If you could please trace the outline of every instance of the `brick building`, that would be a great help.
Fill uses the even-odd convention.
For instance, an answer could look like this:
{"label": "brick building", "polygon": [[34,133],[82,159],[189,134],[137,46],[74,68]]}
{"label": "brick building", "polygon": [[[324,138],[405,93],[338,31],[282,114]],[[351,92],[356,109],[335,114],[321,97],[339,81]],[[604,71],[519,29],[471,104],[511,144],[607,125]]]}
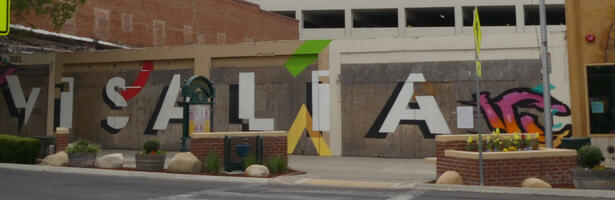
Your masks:
{"label": "brick building", "polygon": [[54,30],[49,16],[45,15],[15,16],[11,18],[13,24],[94,39],[134,47],[159,46],[171,46],[197,44],[216,44],[298,39],[298,22],[294,19],[261,10],[258,5],[240,0],[88,0],[85,4],[80,6],[72,19],[68,20],[61,30]]}

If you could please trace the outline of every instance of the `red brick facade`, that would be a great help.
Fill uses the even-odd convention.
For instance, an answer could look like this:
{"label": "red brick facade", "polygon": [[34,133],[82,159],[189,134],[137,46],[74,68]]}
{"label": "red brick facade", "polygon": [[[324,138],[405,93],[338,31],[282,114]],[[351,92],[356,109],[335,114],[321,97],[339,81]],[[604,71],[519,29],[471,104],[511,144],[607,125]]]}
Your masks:
{"label": "red brick facade", "polygon": [[78,12],[59,30],[54,30],[49,16],[11,16],[12,24],[16,24],[79,36],[92,38],[135,47],[160,46],[171,46],[197,44],[209,44],[232,43],[284,40],[295,40],[299,38],[298,21],[279,15],[261,10],[257,5],[239,0],[201,0],[197,1],[187,0],[89,0],[78,8]]}
{"label": "red brick facade", "polygon": [[[484,159],[483,164],[484,167],[485,185],[492,186],[521,186],[521,184],[526,178],[535,177],[543,180],[553,185],[573,185],[572,170],[577,167],[577,156],[557,156],[555,157],[541,157],[525,158],[503,159]],[[436,141],[437,171],[438,178],[443,173],[450,170],[458,172],[462,177],[464,185],[479,185],[479,164],[478,159],[447,157],[444,156],[444,150],[465,150],[465,141],[458,141],[440,142]]]}
{"label": "red brick facade", "polygon": [[64,151],[70,142],[70,135],[68,134],[55,134],[55,152],[57,152]]}
{"label": "red brick facade", "polygon": [[[191,152],[198,158],[203,162],[208,153],[212,151],[217,153],[220,158],[222,159],[224,155],[224,138],[196,138],[191,140]],[[277,136],[278,137],[265,136],[263,143],[263,162],[267,162],[271,158],[277,156],[282,156],[283,159],[287,160],[287,137]],[[231,160],[234,162],[240,160],[235,152],[235,148],[231,148]]]}
{"label": "red brick facade", "polygon": [[[484,167],[485,185],[494,186],[521,186],[521,184],[526,178],[535,177],[543,180],[553,185],[573,185],[572,170],[577,167],[577,160],[576,156],[562,156],[560,157],[543,157],[529,158],[507,159],[485,159],[483,162]],[[438,176],[447,171],[452,170],[457,172],[462,176],[464,185],[479,185],[479,180],[478,159],[471,159],[447,157],[442,157],[437,159],[437,174]]]}

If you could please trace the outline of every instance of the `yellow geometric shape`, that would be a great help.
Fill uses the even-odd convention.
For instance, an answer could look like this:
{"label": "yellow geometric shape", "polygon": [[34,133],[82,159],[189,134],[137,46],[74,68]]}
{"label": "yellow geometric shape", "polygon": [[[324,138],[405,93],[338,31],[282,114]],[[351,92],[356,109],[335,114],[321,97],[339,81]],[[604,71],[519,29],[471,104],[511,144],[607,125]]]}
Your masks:
{"label": "yellow geometric shape", "polygon": [[10,0],[0,0],[0,35],[4,36],[9,34],[10,26]]}
{"label": "yellow geometric shape", "polygon": [[288,149],[287,153],[291,155],[294,151],[303,133],[303,130],[307,130],[312,142],[320,156],[333,156],[326,142],[319,132],[312,130],[312,118],[307,109],[303,103],[288,133],[287,139]]}

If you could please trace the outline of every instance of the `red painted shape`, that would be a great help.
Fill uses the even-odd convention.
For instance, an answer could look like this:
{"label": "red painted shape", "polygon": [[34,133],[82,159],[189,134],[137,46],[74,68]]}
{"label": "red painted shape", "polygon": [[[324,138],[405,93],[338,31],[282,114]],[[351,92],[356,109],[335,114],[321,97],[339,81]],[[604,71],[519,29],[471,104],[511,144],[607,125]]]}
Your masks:
{"label": "red painted shape", "polygon": [[121,95],[122,95],[127,102],[129,100],[138,94],[144,87],[148,79],[151,72],[154,68],[153,61],[143,61],[143,65],[142,69],[139,73],[136,80],[135,81],[130,87],[123,91]]}

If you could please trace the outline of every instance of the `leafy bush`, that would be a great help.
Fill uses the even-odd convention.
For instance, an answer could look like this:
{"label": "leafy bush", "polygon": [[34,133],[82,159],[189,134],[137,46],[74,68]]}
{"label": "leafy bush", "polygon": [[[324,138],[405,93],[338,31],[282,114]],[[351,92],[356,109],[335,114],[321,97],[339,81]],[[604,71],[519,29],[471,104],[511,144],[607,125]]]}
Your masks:
{"label": "leafy bush", "polygon": [[67,154],[80,153],[97,153],[100,149],[101,148],[97,145],[87,140],[81,139],[76,142],[69,144],[65,151]]}
{"label": "leafy bush", "polygon": [[266,165],[272,175],[273,174],[286,173],[287,171],[287,164],[285,159],[278,155],[278,156],[273,157],[268,160]]}
{"label": "leafy bush", "polygon": [[141,154],[153,154],[164,153],[166,152],[160,151],[160,143],[158,140],[152,139],[147,141],[146,141],[143,146],[143,150],[142,150]]}
{"label": "leafy bush", "polygon": [[40,140],[31,138],[21,137],[10,135],[0,135],[0,162],[16,163],[31,164],[35,163],[36,159],[40,152]]}
{"label": "leafy bush", "polygon": [[255,155],[256,154],[250,153],[249,155],[243,158],[242,165],[244,170],[251,165],[258,164],[259,164],[257,159]]}
{"label": "leafy bush", "polygon": [[581,147],[578,151],[578,157],[579,163],[583,168],[587,168],[591,169],[599,165],[603,160],[604,162],[604,158],[600,149],[597,146],[593,146],[588,145]]}
{"label": "leafy bush", "polygon": [[207,154],[206,159],[206,168],[207,172],[212,173],[217,175],[221,173],[221,164],[219,155],[216,153],[211,151]]}

